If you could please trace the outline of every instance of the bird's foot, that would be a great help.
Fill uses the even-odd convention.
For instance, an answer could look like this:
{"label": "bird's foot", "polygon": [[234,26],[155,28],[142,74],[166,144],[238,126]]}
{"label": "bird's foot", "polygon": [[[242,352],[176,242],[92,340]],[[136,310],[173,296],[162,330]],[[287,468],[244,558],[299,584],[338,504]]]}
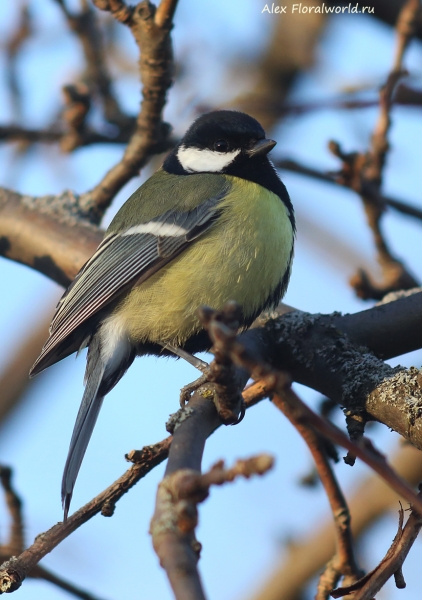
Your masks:
{"label": "bird's foot", "polygon": [[179,402],[180,400],[180,406],[183,408],[190,398],[193,393],[201,386],[209,382],[209,372],[204,372],[199,378],[181,388]]}
{"label": "bird's foot", "polygon": [[186,351],[170,344],[166,344],[164,347],[176,355],[185,360],[190,364],[203,373],[200,377],[182,388],[180,392],[180,405],[182,409],[189,400],[191,395],[202,385],[209,381],[210,369],[209,364]]}

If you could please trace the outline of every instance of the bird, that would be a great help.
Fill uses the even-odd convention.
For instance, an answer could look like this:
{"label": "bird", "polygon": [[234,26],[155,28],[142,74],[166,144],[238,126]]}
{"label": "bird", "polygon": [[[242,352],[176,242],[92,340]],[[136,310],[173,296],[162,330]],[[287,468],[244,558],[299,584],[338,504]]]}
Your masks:
{"label": "bird", "polygon": [[296,227],[293,207],[288,193],[268,156],[277,142],[266,138],[263,128],[252,116],[233,110],[217,110],[202,115],[194,121],[181,140],[165,158],[162,166],[133,193],[116,214],[96,251],[81,269],[58,303],[49,330],[49,336],[30,372],[33,376],[73,353],[88,347],[84,392],[71,439],[62,481],[62,504],[66,521],[76,480],[104,398],[127,371],[137,355],[177,355],[185,357],[210,349],[211,342],[198,317],[198,310],[203,304],[220,311],[228,300],[238,302],[241,311],[240,328],[247,329],[261,312],[277,305],[285,293],[291,272]]}

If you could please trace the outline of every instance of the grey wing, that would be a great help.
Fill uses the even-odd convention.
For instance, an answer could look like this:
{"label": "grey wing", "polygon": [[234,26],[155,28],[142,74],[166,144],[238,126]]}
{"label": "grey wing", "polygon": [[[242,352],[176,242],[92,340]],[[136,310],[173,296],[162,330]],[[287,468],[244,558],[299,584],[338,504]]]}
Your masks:
{"label": "grey wing", "polygon": [[219,196],[209,199],[197,207],[185,213],[169,211],[160,217],[118,233],[112,233],[106,237],[66,291],[58,305],[49,330],[49,337],[29,375],[34,375],[78,349],[86,334],[74,335],[77,329],[124,291],[140,281],[145,280],[175,257],[212,225],[218,213]]}

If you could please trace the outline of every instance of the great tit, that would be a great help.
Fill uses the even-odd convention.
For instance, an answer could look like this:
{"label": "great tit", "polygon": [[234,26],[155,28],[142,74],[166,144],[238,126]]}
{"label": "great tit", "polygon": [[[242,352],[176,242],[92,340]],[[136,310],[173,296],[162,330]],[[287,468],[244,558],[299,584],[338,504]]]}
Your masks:
{"label": "great tit", "polygon": [[277,142],[266,139],[264,130],[256,120],[241,112],[221,110],[202,115],[192,124],[181,141],[165,159],[162,167],[132,194],[113,219],[102,242],[65,292],[58,305],[49,330],[49,337],[29,374],[34,375],[76,351],[88,347],[84,394],[74,428],[62,481],[62,499],[66,520],[77,475],[104,398],[125,373],[137,355],[170,355],[169,347],[192,353],[209,350],[211,343],[197,316],[197,309],[204,304],[218,310],[229,300],[237,301],[242,311],[241,327],[246,329],[263,310],[278,305],[287,287],[291,269],[295,232],[294,212],[289,196],[267,155]]}

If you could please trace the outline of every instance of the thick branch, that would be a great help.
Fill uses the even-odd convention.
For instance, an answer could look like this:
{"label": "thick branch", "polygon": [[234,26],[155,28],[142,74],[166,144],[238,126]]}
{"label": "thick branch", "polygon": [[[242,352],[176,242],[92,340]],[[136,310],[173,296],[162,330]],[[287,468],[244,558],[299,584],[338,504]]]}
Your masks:
{"label": "thick branch", "polygon": [[[223,308],[222,314],[215,312],[216,318],[211,319],[205,324],[214,348],[228,357],[237,365],[248,371],[254,380],[264,379],[270,394],[274,393],[274,402],[278,405],[285,401],[292,410],[294,419],[304,422],[335,444],[340,445],[362,460],[382,477],[397,493],[401,494],[422,516],[422,500],[415,494],[410,486],[392,470],[384,458],[372,445],[369,440],[362,439],[359,444],[352,441],[338,427],[315,413],[292,391],[290,378],[284,372],[275,370],[259,353],[256,348],[252,350],[242,343],[241,336],[237,337],[236,332],[229,328],[218,316],[225,313]],[[354,394],[355,390],[348,391]]]}
{"label": "thick branch", "polygon": [[[418,447],[422,449],[422,425],[419,408],[422,404],[421,373],[416,369],[391,368],[360,345],[364,344],[377,355],[386,358],[419,348],[422,344],[419,323],[422,315],[422,293],[416,294],[354,315],[338,316],[307,315],[297,312],[291,312],[272,322],[266,324],[263,331],[248,331],[241,337],[274,367],[288,370],[295,381],[317,390],[352,411],[365,412],[399,433]],[[380,333],[381,320],[385,329]]]}
{"label": "thick branch", "polygon": [[59,196],[47,196],[36,198],[21,195],[0,187],[0,255],[29,266],[44,274],[61,285],[66,287],[73,279],[82,266],[94,252],[104,234],[95,227],[78,217],[77,197],[69,191]]}
{"label": "thick branch", "polygon": [[[227,373],[220,361],[209,370],[216,383],[207,383],[198,388],[190,400],[188,405],[173,415],[167,426],[174,435],[164,479],[158,488],[155,511],[151,524],[151,531],[154,548],[168,577],[176,598],[180,600],[205,600],[197,565],[201,545],[196,540],[194,532],[197,522],[197,503],[206,497],[193,498],[183,491],[186,486],[186,481],[200,478],[202,457],[206,441],[210,434],[222,424],[221,413],[227,416],[233,409],[231,394],[234,385],[229,385],[229,393],[223,390],[222,379],[227,379]],[[245,391],[244,398],[245,406],[251,406],[268,395],[265,387],[258,384]],[[242,372],[234,387],[236,406],[238,383],[243,389],[248,377],[246,372]]]}
{"label": "thick branch", "polygon": [[[351,407],[346,388],[355,381],[363,382],[362,367],[366,366],[366,382],[373,381],[372,389],[367,389],[361,405],[374,418],[383,422],[411,440],[418,447],[422,448],[422,429],[418,415],[420,389],[418,371],[404,371],[402,376],[352,345],[365,346],[378,357],[387,359],[422,347],[420,324],[422,317],[422,293],[416,294],[351,315],[309,315],[297,311],[265,325],[268,316],[257,322],[265,327],[245,332],[243,339],[277,367],[288,369],[295,380],[334,398],[338,403]],[[73,218],[71,228],[67,222],[59,219],[60,211],[48,212],[62,200],[69,202],[70,195],[59,198],[47,197],[39,199],[42,210],[36,210],[38,201],[4,190],[0,194],[0,240],[1,254],[35,268],[60,283],[67,284],[93,252],[103,237],[97,228],[82,224]],[[409,404],[408,398],[413,398],[413,404]],[[395,400],[391,394],[394,386]]]}
{"label": "thick branch", "polygon": [[[372,389],[367,389],[359,407],[413,441],[418,447],[422,447],[422,434],[418,416],[419,388],[417,371],[405,371],[402,376],[351,345],[364,345],[377,356],[386,359],[422,347],[420,324],[422,317],[422,293],[417,294],[352,315],[314,316],[297,312],[284,316],[276,323],[270,323],[261,330],[252,330],[244,334],[246,343],[259,347],[259,351],[276,366],[288,369],[296,380],[336,399],[339,403],[350,407],[347,389],[355,381],[364,381],[362,368],[366,366],[366,382],[373,381]],[[0,193],[0,250],[3,255],[33,267],[66,286],[102,240],[102,233],[95,227],[86,225],[78,216],[77,201],[68,193],[61,197],[27,198],[3,189]],[[63,206],[73,215],[65,220]],[[390,394],[394,385],[396,396],[394,401]],[[339,335],[341,331],[349,336],[350,344],[346,337]],[[409,397],[414,399],[411,406],[408,401]]]}

